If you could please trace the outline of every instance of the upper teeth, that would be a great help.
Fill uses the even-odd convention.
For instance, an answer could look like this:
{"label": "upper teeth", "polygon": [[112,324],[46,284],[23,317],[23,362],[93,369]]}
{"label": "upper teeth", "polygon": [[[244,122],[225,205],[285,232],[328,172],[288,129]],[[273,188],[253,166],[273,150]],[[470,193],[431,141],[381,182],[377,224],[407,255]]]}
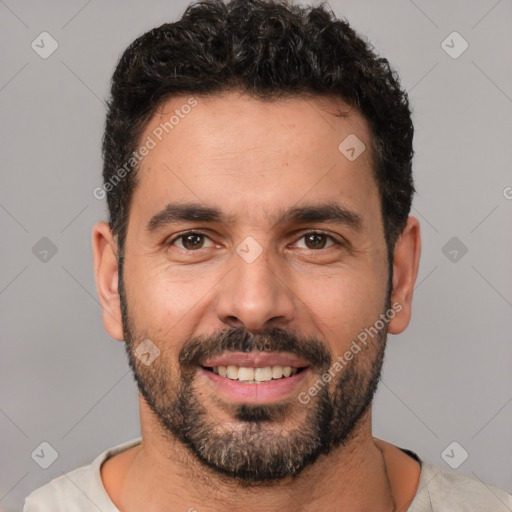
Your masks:
{"label": "upper teeth", "polygon": [[257,368],[247,367],[240,367],[232,365],[227,366],[221,366],[213,367],[213,372],[233,380],[247,381],[262,382],[269,381],[273,379],[279,379],[283,377],[288,377],[297,373],[298,369],[290,366],[271,366]]}

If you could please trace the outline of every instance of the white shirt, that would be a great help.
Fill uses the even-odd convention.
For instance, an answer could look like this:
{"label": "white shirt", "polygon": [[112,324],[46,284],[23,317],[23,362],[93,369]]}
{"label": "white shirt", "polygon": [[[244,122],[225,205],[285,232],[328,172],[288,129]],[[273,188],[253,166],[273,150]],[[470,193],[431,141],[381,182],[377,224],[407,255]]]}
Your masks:
{"label": "white shirt", "polygon": [[[421,463],[421,471],[417,491],[413,500],[406,512],[512,512],[512,496],[504,491],[476,480],[442,468],[426,460],[422,460],[413,451],[401,449]],[[142,442],[140,437],[111,448],[98,455],[90,465],[80,467],[52,480],[28,495],[25,500],[23,512],[120,512],[112,502],[103,485],[100,472],[101,464],[110,457]]]}

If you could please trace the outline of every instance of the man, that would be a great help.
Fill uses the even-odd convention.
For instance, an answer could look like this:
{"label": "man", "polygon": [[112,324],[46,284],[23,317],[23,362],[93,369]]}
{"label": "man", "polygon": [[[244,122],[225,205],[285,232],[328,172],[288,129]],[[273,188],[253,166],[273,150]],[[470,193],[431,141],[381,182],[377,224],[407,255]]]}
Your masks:
{"label": "man", "polygon": [[59,477],[27,497],[24,511],[228,511],[391,512],[512,510],[512,497],[503,491],[438,467],[412,452],[372,437],[371,403],[379,381],[387,335],[402,333],[409,323],[420,254],[420,223],[409,215],[414,189],[411,171],[413,129],[407,97],[391,69],[344,21],[338,20],[322,6],[310,8],[260,1],[236,1],[226,4],[213,0],[190,5],[180,21],[158,27],[134,41],[123,55],[114,73],[103,147],[105,185],[94,193],[107,195],[110,219],[93,227],[95,274],[107,334],[124,342],[138,387],[142,437],[101,453],[92,464]]}

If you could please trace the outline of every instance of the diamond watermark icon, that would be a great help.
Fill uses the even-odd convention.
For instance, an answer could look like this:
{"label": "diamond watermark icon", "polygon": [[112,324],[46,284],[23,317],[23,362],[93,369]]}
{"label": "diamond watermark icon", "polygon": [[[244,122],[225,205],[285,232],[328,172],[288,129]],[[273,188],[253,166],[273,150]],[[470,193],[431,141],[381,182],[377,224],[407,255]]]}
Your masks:
{"label": "diamond watermark icon", "polygon": [[259,243],[251,236],[248,236],[237,246],[236,251],[239,255],[245,262],[250,264],[256,260],[260,256],[263,251],[263,249]]}
{"label": "diamond watermark icon", "polygon": [[350,134],[339,144],[338,149],[349,161],[354,161],[365,151],[365,146],[363,142],[354,134]]}
{"label": "diamond watermark icon", "polygon": [[445,448],[441,454],[442,459],[453,469],[456,469],[462,465],[469,456],[468,452],[458,443],[458,442],[454,441]]}
{"label": "diamond watermark icon", "polygon": [[42,237],[32,248],[32,253],[43,263],[47,263],[57,252],[57,247],[50,239],[46,237]]}
{"label": "diamond watermark icon", "polygon": [[36,37],[31,43],[31,47],[42,59],[46,59],[50,57],[57,49],[59,44],[48,32],[44,31]]}
{"label": "diamond watermark icon", "polygon": [[460,33],[454,31],[447,36],[441,43],[441,48],[453,59],[457,59],[466,51],[469,46],[468,42],[464,39]]}
{"label": "diamond watermark icon", "polygon": [[448,259],[454,263],[458,263],[465,255],[468,251],[468,247],[458,238],[454,236],[442,247],[441,251]]}
{"label": "diamond watermark icon", "polygon": [[43,469],[46,469],[52,465],[58,457],[58,452],[46,441],[41,443],[35,448],[31,454],[32,459]]}
{"label": "diamond watermark icon", "polygon": [[134,353],[139,360],[148,367],[160,354],[160,350],[150,339],[146,339],[139,344]]}

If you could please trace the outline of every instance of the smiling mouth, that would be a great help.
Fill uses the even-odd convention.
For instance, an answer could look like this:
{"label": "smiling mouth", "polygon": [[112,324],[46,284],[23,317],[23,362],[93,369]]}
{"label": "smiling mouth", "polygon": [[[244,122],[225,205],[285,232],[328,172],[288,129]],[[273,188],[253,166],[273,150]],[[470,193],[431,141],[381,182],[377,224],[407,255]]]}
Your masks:
{"label": "smiling mouth", "polygon": [[202,366],[202,368],[227,379],[247,384],[259,384],[274,381],[283,381],[305,370],[307,366],[302,367],[282,366],[278,365],[261,367],[247,367],[230,365],[228,366],[216,366],[214,367]]}

